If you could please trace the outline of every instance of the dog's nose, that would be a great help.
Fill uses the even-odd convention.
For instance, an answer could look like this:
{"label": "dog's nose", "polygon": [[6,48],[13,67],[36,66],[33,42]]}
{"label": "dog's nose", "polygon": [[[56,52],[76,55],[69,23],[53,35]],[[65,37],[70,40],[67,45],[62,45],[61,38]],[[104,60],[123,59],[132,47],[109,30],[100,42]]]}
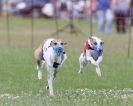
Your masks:
{"label": "dog's nose", "polygon": [[59,53],[62,53],[63,52],[63,48],[61,47],[59,47],[58,50]]}
{"label": "dog's nose", "polygon": [[103,49],[99,49],[98,52],[98,56],[101,56],[103,51]]}
{"label": "dog's nose", "polygon": [[100,49],[99,52],[102,52],[102,49]]}

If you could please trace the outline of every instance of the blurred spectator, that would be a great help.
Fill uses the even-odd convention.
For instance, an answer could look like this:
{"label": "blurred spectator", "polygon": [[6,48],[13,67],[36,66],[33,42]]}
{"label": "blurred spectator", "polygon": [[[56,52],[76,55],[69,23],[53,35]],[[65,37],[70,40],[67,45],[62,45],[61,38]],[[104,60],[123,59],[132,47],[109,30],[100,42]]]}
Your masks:
{"label": "blurred spectator", "polygon": [[67,0],[67,8],[69,15],[73,17],[74,18],[79,18],[80,19],[85,17],[85,0],[81,0],[73,2],[72,0]]}
{"label": "blurred spectator", "polygon": [[84,16],[85,2],[84,0],[75,1],[71,0],[61,0],[63,4],[62,6],[61,4],[61,9],[60,9],[62,13],[63,9],[65,11],[67,15],[66,14],[67,18],[69,17],[70,19],[70,17],[77,18],[83,18]]}
{"label": "blurred spectator", "polygon": [[2,1],[0,0],[0,17],[2,14]]}
{"label": "blurred spectator", "polygon": [[60,13],[60,17],[62,18],[64,18],[68,17],[67,4],[67,0],[61,0],[59,1],[60,3],[60,11],[59,9]]}
{"label": "blurred spectator", "polygon": [[60,0],[51,0],[51,2],[53,6],[53,18],[59,18],[59,14],[61,13],[59,13],[60,5]]}
{"label": "blurred spectator", "polygon": [[115,12],[116,28],[117,32],[120,33],[125,33],[126,31],[126,19],[128,15],[129,5],[129,0],[114,0],[114,4],[115,4],[114,8]]}
{"label": "blurred spectator", "polygon": [[54,11],[53,4],[52,3],[49,3],[45,4],[45,5],[42,9],[43,16],[44,15],[46,16],[44,17],[51,18],[54,16]]}
{"label": "blurred spectator", "polygon": [[131,22],[131,26],[133,26],[133,0],[131,0],[130,5],[130,12]]}
{"label": "blurred spectator", "polygon": [[111,0],[98,0],[97,10],[98,20],[98,30],[101,32],[111,32],[112,31],[112,27],[113,15],[111,8]]}
{"label": "blurred spectator", "polygon": [[96,16],[97,4],[97,0],[87,0],[86,3],[86,13],[88,17],[89,15],[89,18],[92,17],[92,22],[95,22],[96,20]]}
{"label": "blurred spectator", "polygon": [[61,4],[60,9],[62,11],[66,11],[67,9],[67,1],[65,0],[60,0]]}
{"label": "blurred spectator", "polygon": [[76,6],[75,4],[75,10],[76,10],[78,14],[77,13],[78,18],[82,19],[85,18],[85,4],[86,4],[85,0],[79,0],[79,2],[77,2]]}
{"label": "blurred spectator", "polygon": [[21,1],[22,0],[0,0],[2,3],[2,8],[1,6],[2,10],[2,15],[6,16],[8,13],[8,15],[12,15],[14,13],[16,6],[17,3]]}
{"label": "blurred spectator", "polygon": [[[53,13],[52,9],[53,11],[52,5],[48,3],[50,3],[50,0],[23,0],[17,4],[16,7],[16,12],[13,14],[20,15],[26,17],[35,17],[35,18],[44,16],[49,17],[51,17],[52,12]],[[44,5],[47,4],[49,5]]]}

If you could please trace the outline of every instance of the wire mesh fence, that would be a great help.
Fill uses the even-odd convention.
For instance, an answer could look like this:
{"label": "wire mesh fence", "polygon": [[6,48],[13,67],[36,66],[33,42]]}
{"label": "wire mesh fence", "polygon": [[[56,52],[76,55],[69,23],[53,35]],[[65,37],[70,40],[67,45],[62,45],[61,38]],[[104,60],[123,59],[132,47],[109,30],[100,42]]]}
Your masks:
{"label": "wire mesh fence", "polygon": [[[129,58],[130,54],[131,56],[132,46],[132,28],[130,24],[129,23],[126,27],[127,31],[128,32],[119,34],[116,31],[114,23],[113,26],[113,31],[110,33],[100,33],[97,29],[97,23],[93,23],[87,20],[73,20],[73,23],[72,23],[75,27],[75,32],[71,32],[71,27],[62,31],[61,31],[58,30],[62,28],[66,25],[67,25],[71,24],[71,20],[59,20],[39,18],[28,18],[16,17],[7,15],[6,17],[1,17],[0,20],[0,35],[1,43],[0,41],[1,47],[15,47],[20,48],[18,47],[34,48],[41,42],[45,39],[51,37],[66,39],[66,37],[67,37],[73,41],[75,39],[71,39],[73,35],[76,38],[80,36],[81,38],[82,36],[84,40],[84,42],[86,38],[92,34],[95,36],[99,36],[99,35],[104,39],[109,35],[110,35],[117,38],[117,37],[121,37],[125,38],[125,42],[123,40],[123,43],[126,43],[125,46],[125,51]],[[128,23],[130,19],[131,20],[132,19],[128,18]],[[59,31],[59,33],[58,34],[54,32],[58,32]],[[78,45],[78,40],[77,42],[75,41]],[[57,29],[57,25],[58,23],[58,27]],[[122,46],[121,44],[121,48],[123,48]],[[84,33],[79,33],[82,32]],[[126,36],[121,36],[124,35]],[[54,33],[56,34],[53,34]]]}

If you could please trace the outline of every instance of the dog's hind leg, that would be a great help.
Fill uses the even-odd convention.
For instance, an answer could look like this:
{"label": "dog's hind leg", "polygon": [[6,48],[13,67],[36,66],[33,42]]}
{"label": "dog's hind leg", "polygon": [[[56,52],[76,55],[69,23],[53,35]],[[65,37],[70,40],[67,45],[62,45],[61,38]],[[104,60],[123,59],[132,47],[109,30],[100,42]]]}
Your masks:
{"label": "dog's hind leg", "polygon": [[34,55],[34,56],[37,62],[37,66],[38,74],[38,79],[41,80],[42,78],[42,74],[43,60],[43,55],[42,46],[41,45],[35,50]]}
{"label": "dog's hind leg", "polygon": [[78,72],[78,73],[82,73],[83,71],[83,65],[84,64],[80,63],[80,68]]}
{"label": "dog's hind leg", "polygon": [[45,64],[41,61],[37,61],[37,65],[38,75],[38,79],[41,80],[42,78],[42,72],[43,64]]}
{"label": "dog's hind leg", "polygon": [[80,68],[78,72],[78,73],[82,73],[83,71],[83,69],[86,63],[85,62],[85,57],[83,56],[83,52],[79,58],[79,62]]}

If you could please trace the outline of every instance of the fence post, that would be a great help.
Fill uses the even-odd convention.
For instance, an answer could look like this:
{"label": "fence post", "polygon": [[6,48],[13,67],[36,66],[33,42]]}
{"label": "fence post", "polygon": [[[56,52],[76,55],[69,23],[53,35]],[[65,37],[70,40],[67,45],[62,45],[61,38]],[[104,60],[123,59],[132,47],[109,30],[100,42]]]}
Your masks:
{"label": "fence post", "polygon": [[128,59],[130,57],[131,45],[131,38],[132,30],[131,21],[133,9],[131,9],[130,12],[129,21],[130,19],[129,27],[129,31],[128,44]]}
{"label": "fence post", "polygon": [[[31,18],[32,16],[31,23],[31,47],[33,50],[34,46],[34,17],[32,13]],[[32,0],[31,2],[33,3],[31,3],[33,7],[34,1]],[[32,10],[33,12],[33,8],[32,6]]]}
{"label": "fence post", "polygon": [[93,36],[93,28],[92,15],[92,0],[90,0],[90,7],[91,11],[90,16],[90,36]]}
{"label": "fence post", "polygon": [[8,0],[5,1],[6,9],[6,20],[7,32],[7,44],[9,48],[11,42],[10,39],[10,26],[9,19],[8,6]]}

